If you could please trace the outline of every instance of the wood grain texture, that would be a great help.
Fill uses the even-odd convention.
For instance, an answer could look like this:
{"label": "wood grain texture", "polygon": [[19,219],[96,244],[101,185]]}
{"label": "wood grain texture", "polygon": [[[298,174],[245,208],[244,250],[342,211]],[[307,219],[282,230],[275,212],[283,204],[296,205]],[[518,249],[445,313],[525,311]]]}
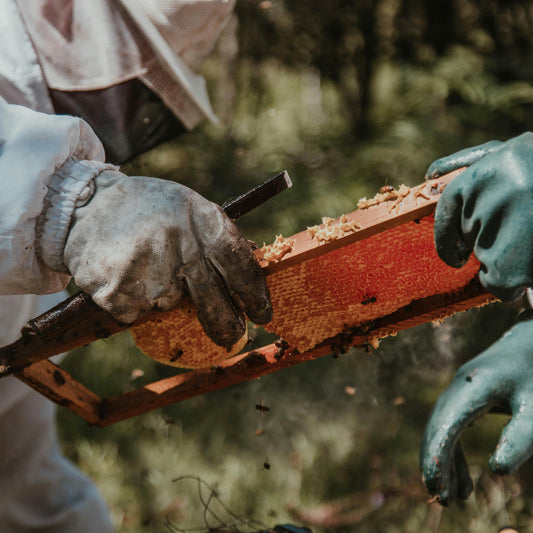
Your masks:
{"label": "wood grain texture", "polygon": [[17,378],[59,405],[66,407],[84,419],[91,424],[99,425],[101,418],[102,399],[70,376],[70,374],[50,361],[45,360],[24,369],[17,374]]}

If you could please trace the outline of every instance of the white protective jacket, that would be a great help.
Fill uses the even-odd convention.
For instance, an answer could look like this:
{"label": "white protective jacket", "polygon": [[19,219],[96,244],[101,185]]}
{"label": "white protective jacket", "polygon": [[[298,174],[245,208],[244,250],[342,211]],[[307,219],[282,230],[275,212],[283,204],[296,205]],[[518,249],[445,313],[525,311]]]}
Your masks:
{"label": "white protective jacket", "polygon": [[[0,0],[0,69],[0,95],[6,102],[0,102],[0,295],[54,293],[64,288],[70,279],[45,267],[41,257],[60,257],[75,199],[91,179],[108,166],[101,144],[87,124],[80,119],[54,115],[47,88],[69,91],[101,89],[136,77],[155,91],[180,120],[189,128],[205,117],[214,119],[202,78],[193,71],[210,51],[233,8],[233,0]],[[9,326],[0,339],[2,345],[15,339],[20,328],[36,311],[37,302],[34,296],[0,301],[0,322]],[[47,216],[46,193],[50,186],[60,187],[69,193],[61,206],[54,206],[54,217]],[[36,114],[28,109],[7,104],[18,104],[47,114]]]}
{"label": "white protective jacket", "polygon": [[[136,78],[153,90],[186,127],[190,128],[204,118],[214,119],[202,78],[193,73],[199,62],[210,50],[222,26],[232,11],[234,0],[0,0],[0,209],[0,346],[16,340],[23,323],[66,297],[61,291],[69,281],[69,276],[49,270],[43,262],[43,257],[60,259],[76,196],[83,193],[88,182],[107,166],[101,142],[83,120],[67,116],[55,116],[48,88],[69,91],[99,89]],[[105,533],[112,530],[105,506],[90,482],[61,456],[54,429],[51,405],[14,377],[0,380],[0,521],[0,531],[8,533],[51,531],[58,533]],[[61,204],[49,209],[47,194],[49,188],[62,188]]]}

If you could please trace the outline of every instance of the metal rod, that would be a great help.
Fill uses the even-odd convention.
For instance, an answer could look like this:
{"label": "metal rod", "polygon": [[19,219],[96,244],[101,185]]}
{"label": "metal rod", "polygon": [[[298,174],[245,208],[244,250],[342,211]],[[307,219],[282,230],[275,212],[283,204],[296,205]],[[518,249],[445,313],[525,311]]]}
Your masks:
{"label": "metal rod", "polygon": [[[29,321],[22,330],[22,335],[16,342],[0,348],[0,377],[9,375],[37,362],[113,334],[128,327],[117,323],[112,316],[98,307],[87,293],[79,292],[41,315]],[[245,214],[274,196],[290,187],[292,183],[287,172],[284,171],[221,207],[231,219],[235,219]]]}
{"label": "metal rod", "polygon": [[225,212],[231,219],[235,220],[247,213],[278,194],[292,186],[291,180],[286,170],[267,180],[246,193],[233,200],[226,202],[222,207]]}

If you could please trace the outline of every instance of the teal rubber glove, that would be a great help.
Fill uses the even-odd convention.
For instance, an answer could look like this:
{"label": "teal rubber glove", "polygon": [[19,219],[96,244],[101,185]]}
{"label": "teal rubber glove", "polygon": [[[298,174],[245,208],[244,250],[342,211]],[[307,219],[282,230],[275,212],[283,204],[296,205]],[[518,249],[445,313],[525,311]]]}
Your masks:
{"label": "teal rubber glove", "polygon": [[477,147],[467,149],[436,161],[429,167],[426,178],[433,179],[461,167],[469,167],[445,188],[437,205],[435,216],[435,241],[438,254],[449,266],[460,267],[465,263],[473,251],[481,264],[479,277],[482,284],[488,291],[503,300],[513,300],[518,298],[526,287],[533,285],[533,133],[526,133],[506,142],[493,141]]}
{"label": "teal rubber glove", "polygon": [[491,409],[511,413],[512,417],[504,429],[495,452],[490,461],[491,470],[499,474],[508,474],[520,467],[533,453],[533,318],[529,311],[529,318],[516,324],[487,350],[461,367],[451,384],[438,400],[425,431],[420,456],[423,479],[430,493],[436,496],[443,505],[447,505],[455,499],[466,499],[472,491],[472,485],[463,453],[458,441],[462,432],[475,418]]}

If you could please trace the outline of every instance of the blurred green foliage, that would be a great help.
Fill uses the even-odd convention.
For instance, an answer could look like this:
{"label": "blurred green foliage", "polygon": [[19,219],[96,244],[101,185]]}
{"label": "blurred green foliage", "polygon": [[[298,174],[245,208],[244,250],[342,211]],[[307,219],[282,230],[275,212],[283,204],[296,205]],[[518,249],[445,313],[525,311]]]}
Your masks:
{"label": "blurred green foliage", "polygon": [[[222,126],[205,125],[138,158],[123,169],[130,174],[152,175],[183,182],[220,204],[285,168],[294,180],[293,189],[238,221],[248,237],[260,243],[304,229],[324,216],[336,216],[354,209],[360,196],[373,196],[382,184],[418,184],[433,159],[491,139],[505,139],[532,128],[533,112],[533,5],[526,1],[466,0],[375,0],[350,1],[242,0],[204,70]],[[337,360],[327,357],[258,380],[152,412],[105,429],[93,429],[66,410],[59,410],[59,430],[66,454],[96,480],[108,502],[120,532],[184,531],[233,524],[238,520],[205,492],[201,498],[195,479],[172,481],[183,475],[197,476],[216,489],[216,496],[240,518],[257,520],[268,526],[288,522],[310,526],[314,532],[496,532],[502,525],[512,524],[522,532],[533,531],[533,467],[526,465],[519,474],[502,478],[488,472],[487,461],[504,421],[499,417],[487,417],[465,435],[464,442],[477,490],[463,508],[429,505],[418,471],[418,446],[432,405],[458,366],[494,341],[515,319],[515,310],[501,303],[453,317],[440,326],[425,325],[384,341],[373,354],[353,351]],[[141,355],[126,333],[71,354],[65,365],[79,379],[104,397],[124,392],[170,372]],[[238,522],[238,531],[257,531],[260,526]],[[259,402],[271,407],[266,415],[254,408]],[[135,368],[145,372],[140,378],[131,374]]]}

